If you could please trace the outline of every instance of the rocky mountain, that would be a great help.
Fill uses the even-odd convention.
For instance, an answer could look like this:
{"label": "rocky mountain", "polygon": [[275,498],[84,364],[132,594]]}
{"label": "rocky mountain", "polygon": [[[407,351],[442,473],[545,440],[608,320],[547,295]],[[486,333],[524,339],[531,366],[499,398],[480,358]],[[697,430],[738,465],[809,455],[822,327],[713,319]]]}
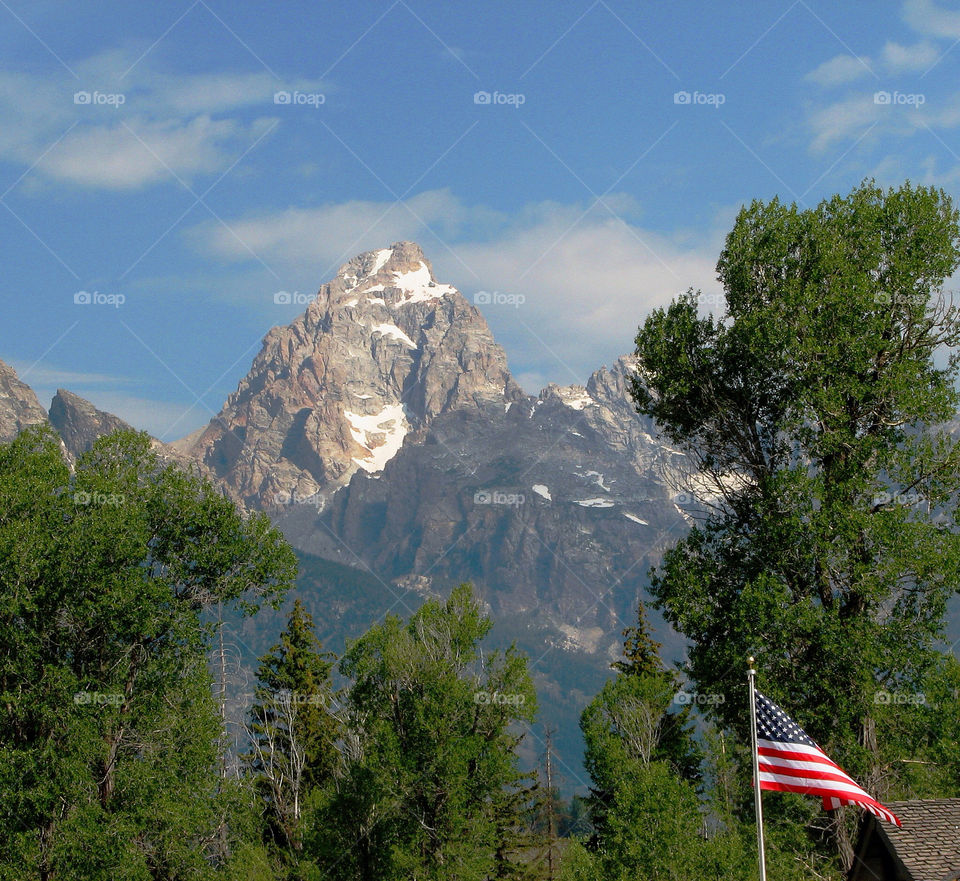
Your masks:
{"label": "rocky mountain", "polygon": [[654,438],[652,425],[637,416],[627,394],[628,358],[595,373],[585,386],[549,386],[536,396],[527,395],[510,376],[505,357],[480,312],[452,286],[438,282],[418,245],[403,241],[346,262],[291,325],[271,329],[248,374],[206,429],[177,446],[205,464],[234,498],[270,512],[294,545],[305,552],[373,574],[392,590],[443,593],[453,580],[472,580],[497,615],[519,616],[555,646],[606,657],[620,648],[619,630],[633,618],[650,563],[688,523],[666,480],[679,455]]}
{"label": "rocky mountain", "polygon": [[98,437],[119,430],[133,430],[132,426],[118,417],[98,409],[88,401],[64,389],[58,389],[51,403],[48,419],[63,441],[68,452],[74,458],[89,450]]}
{"label": "rocky mountain", "polygon": [[207,428],[192,444],[179,446],[207,465],[235,498],[266,509],[308,498],[321,503],[359,471],[378,474],[408,436],[448,412],[478,412],[488,405],[521,399],[524,395],[507,370],[505,353],[495,342],[481,314],[449,285],[439,284],[418,245],[406,242],[356,257],[342,267],[333,281],[323,285],[302,316],[288,326],[271,329],[250,371]]}
{"label": "rocky mountain", "polygon": [[596,372],[585,387],[548,387],[538,397],[527,396],[498,407],[445,413],[409,439],[378,475],[357,472],[323,509],[295,503],[273,515],[294,545],[313,554],[372,572],[395,588],[440,594],[458,580],[472,580],[499,619],[521,620],[551,646],[608,658],[620,651],[620,630],[633,619],[651,565],[668,543],[687,529],[687,516],[664,483],[678,454],[653,439],[650,426],[632,412],[625,395],[625,381],[631,363],[623,358],[612,369]]}
{"label": "rocky mountain", "polygon": [[[60,436],[69,457],[74,459],[91,448],[96,439],[119,430],[137,430],[119,417],[97,408],[89,401],[64,389],[58,389],[51,403],[48,420]],[[151,438],[151,445],[162,461],[177,464],[186,469],[193,469],[205,477],[213,477],[205,466],[173,445]]]}
{"label": "rocky mountain", "polygon": [[47,421],[47,413],[41,405],[32,389],[18,378],[15,370],[0,360],[0,442],[8,442],[27,426]]}

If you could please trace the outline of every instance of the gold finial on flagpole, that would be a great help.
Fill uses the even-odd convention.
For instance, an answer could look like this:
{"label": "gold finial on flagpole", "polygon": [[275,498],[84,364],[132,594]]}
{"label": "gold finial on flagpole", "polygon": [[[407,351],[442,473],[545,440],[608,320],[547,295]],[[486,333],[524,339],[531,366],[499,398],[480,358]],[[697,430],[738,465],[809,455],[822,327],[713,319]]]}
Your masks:
{"label": "gold finial on flagpole", "polygon": [[753,669],[755,661],[755,659],[752,655],[747,658],[748,667],[749,665],[750,669]]}

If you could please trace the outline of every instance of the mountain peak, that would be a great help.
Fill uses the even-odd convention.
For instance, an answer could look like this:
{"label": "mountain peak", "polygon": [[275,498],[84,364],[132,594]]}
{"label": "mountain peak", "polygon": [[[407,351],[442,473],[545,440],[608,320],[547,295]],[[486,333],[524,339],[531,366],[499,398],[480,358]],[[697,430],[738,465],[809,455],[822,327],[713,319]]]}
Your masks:
{"label": "mountain peak", "polygon": [[429,264],[420,246],[416,242],[402,241],[394,243],[389,247],[361,253],[340,267],[338,277],[352,277],[359,280],[377,276],[384,271],[409,271],[419,268],[420,264]]}
{"label": "mountain peak", "polygon": [[319,314],[329,305],[364,308],[371,305],[393,309],[413,303],[429,302],[457,293],[455,287],[437,282],[430,264],[419,245],[413,242],[395,242],[390,247],[362,253],[341,266],[335,279],[322,287],[317,298],[315,311]]}
{"label": "mountain peak", "polygon": [[51,403],[49,414],[49,421],[60,435],[71,457],[77,457],[91,448],[98,437],[120,430],[133,430],[129,424],[112,414],[100,410],[87,400],[62,388],[57,391]]}
{"label": "mountain peak", "polygon": [[336,277],[322,285],[304,314],[285,327],[272,328],[248,374],[190,450],[220,476],[238,499],[267,508],[294,498],[330,494],[346,484],[357,470],[378,474],[403,445],[405,436],[427,426],[437,415],[453,411],[504,410],[505,403],[524,396],[507,369],[505,352],[497,345],[481,313],[451,285],[437,283],[429,262],[416,242],[397,242],[389,247],[359,254],[341,267]]}

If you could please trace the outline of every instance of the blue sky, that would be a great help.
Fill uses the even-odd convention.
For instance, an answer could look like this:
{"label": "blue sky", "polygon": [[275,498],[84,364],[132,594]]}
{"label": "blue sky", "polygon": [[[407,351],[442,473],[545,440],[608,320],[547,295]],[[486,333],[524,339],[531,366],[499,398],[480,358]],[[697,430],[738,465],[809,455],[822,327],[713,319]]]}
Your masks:
{"label": "blue sky", "polygon": [[[738,206],[774,195],[809,206],[870,176],[892,186],[907,178],[956,192],[960,184],[960,13],[926,0],[840,4],[817,1],[640,4],[611,0],[462,3],[427,0],[363,0],[350,4],[220,2],[203,0],[148,4],[1,0],[0,19],[0,248],[2,252],[0,358],[13,364],[46,404],[60,385],[168,440],[205,424],[246,371],[268,327],[293,320],[298,307],[274,304],[277,291],[312,293],[354,254],[407,238],[420,242],[441,280],[455,284],[471,299],[481,290],[515,295],[481,307],[524,387],[583,382],[594,369],[629,350],[635,329],[648,311],[690,286],[717,294],[713,266]],[[103,302],[75,303],[81,290]]]}

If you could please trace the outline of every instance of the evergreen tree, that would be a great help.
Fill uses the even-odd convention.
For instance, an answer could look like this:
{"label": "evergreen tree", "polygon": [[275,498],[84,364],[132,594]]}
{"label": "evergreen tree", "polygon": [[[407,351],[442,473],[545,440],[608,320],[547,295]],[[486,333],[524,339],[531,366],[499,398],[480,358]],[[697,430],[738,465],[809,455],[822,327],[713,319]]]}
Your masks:
{"label": "evergreen tree", "polygon": [[340,735],[339,724],[334,714],[331,677],[332,655],[325,653],[313,631],[313,619],[298,598],[279,641],[260,661],[250,727],[252,750],[246,757],[267,809],[269,834],[276,846],[288,851],[302,852],[302,819],[308,793],[328,780],[333,772],[337,754],[336,743]]}

